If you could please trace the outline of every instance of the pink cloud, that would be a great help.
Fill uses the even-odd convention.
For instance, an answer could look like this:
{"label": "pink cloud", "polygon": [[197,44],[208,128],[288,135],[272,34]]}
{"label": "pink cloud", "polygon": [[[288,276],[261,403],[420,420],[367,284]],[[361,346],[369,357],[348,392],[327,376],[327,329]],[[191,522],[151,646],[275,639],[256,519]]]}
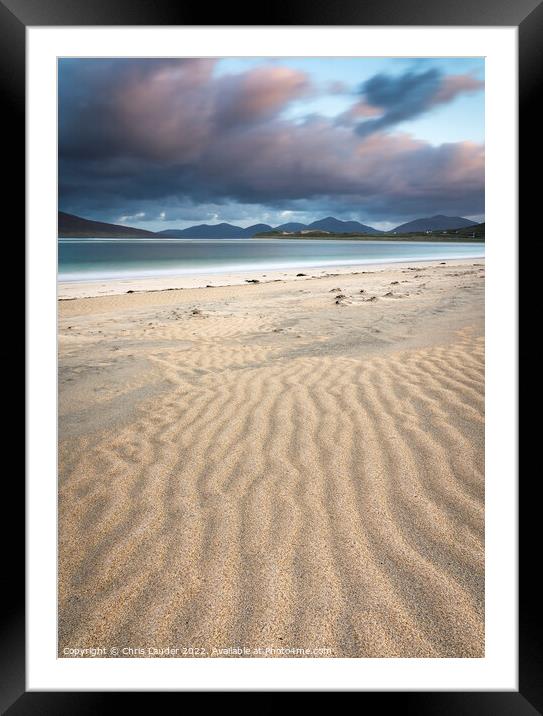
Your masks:
{"label": "pink cloud", "polygon": [[368,118],[381,116],[383,113],[383,109],[361,100],[355,103],[347,110],[338,116],[336,120],[336,124],[342,124],[347,126],[351,126],[355,124],[359,121]]}
{"label": "pink cloud", "polygon": [[239,75],[231,75],[218,80],[216,90],[218,115],[220,120],[228,124],[240,122],[246,123],[272,117],[277,114],[288,104],[292,101],[307,95],[311,89],[310,81],[305,73],[285,67],[263,67],[254,69]]}
{"label": "pink cloud", "polygon": [[433,98],[432,103],[434,105],[446,103],[451,101],[460,94],[479,91],[484,88],[484,81],[478,79],[468,74],[462,75],[450,75],[443,77],[441,86]]}

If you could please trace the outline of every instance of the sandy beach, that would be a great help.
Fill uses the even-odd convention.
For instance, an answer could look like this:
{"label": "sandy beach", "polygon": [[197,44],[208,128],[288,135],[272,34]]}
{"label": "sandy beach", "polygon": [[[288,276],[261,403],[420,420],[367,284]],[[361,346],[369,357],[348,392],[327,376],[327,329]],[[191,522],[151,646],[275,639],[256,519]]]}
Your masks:
{"label": "sandy beach", "polygon": [[59,656],[484,657],[484,259],[328,269],[310,269],[172,280],[147,280],[142,283],[59,284],[59,303]]}

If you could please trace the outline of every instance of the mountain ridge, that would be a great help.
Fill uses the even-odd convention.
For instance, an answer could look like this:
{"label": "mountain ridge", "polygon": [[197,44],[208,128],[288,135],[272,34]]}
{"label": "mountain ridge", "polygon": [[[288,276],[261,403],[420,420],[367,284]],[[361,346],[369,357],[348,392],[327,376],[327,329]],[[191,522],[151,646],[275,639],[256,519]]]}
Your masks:
{"label": "mountain ridge", "polygon": [[183,229],[172,229],[156,232],[155,236],[161,237],[178,238],[251,238],[255,233],[272,230],[271,226],[267,224],[257,224],[244,228],[224,222],[216,225],[206,224],[197,225]]}
{"label": "mountain ridge", "polygon": [[454,216],[436,215],[431,217],[425,217],[407,222],[396,227],[392,231],[406,233],[420,231],[429,231],[459,229],[477,225],[477,223],[459,216]]}
{"label": "mountain ridge", "polygon": [[149,237],[155,236],[154,233],[146,230],[114,224],[86,219],[69,213],[58,211],[58,238],[135,238],[148,236]]}
{"label": "mountain ridge", "polygon": [[320,231],[335,234],[388,235],[395,232],[417,232],[469,228],[477,223],[461,217],[452,217],[440,215],[418,219],[400,225],[386,232],[353,220],[344,221],[331,216],[306,224],[298,222],[290,222],[274,227],[268,224],[260,223],[244,228],[225,222],[218,224],[201,224],[181,229],[171,229],[155,232],[122,225],[92,220],[58,211],[58,238],[184,238],[207,239],[250,238],[266,232],[304,233],[314,231]]}

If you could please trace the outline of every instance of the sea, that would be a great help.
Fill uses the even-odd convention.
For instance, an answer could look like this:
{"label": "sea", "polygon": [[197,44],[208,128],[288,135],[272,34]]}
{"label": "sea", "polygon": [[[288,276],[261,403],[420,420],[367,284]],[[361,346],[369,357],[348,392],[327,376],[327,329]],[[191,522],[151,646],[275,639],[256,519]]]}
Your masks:
{"label": "sea", "polygon": [[484,257],[485,249],[484,243],[344,240],[282,239],[86,239],[58,239],[58,279],[62,282],[69,282],[201,274],[262,271],[282,269],[327,267],[435,260],[447,260]]}

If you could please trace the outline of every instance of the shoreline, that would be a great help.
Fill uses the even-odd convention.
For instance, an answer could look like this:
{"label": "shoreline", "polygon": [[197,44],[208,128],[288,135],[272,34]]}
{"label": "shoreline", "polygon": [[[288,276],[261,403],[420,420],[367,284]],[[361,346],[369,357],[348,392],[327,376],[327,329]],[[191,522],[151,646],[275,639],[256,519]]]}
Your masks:
{"label": "shoreline", "polygon": [[257,283],[261,284],[323,278],[334,276],[355,275],[396,268],[403,269],[423,264],[427,267],[446,265],[464,265],[485,260],[485,255],[466,258],[442,259],[421,259],[410,261],[394,261],[374,263],[362,263],[339,266],[335,265],[312,267],[305,266],[276,269],[251,269],[221,273],[206,273],[133,278],[99,279],[98,280],[57,282],[57,299],[60,301],[135,293],[204,288],[216,288]]}

